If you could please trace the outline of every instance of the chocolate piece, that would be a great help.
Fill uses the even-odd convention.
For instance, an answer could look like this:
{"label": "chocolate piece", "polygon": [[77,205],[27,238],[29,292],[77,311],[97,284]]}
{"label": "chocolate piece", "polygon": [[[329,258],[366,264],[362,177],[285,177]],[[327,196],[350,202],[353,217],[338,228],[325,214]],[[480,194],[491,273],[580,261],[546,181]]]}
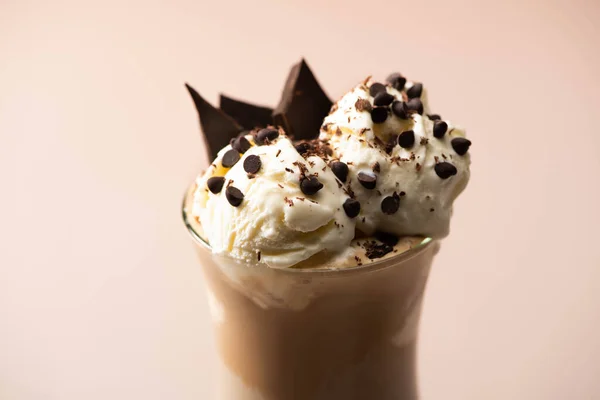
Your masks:
{"label": "chocolate piece", "polygon": [[380,83],[376,82],[372,84],[369,89],[369,92],[372,97],[374,97],[379,93],[386,92],[386,86]]}
{"label": "chocolate piece", "polygon": [[218,177],[214,176],[216,177],[212,177],[207,180],[207,186],[210,191],[214,194],[216,194],[220,192],[221,191],[225,181],[225,177]]}
{"label": "chocolate piece", "polygon": [[312,151],[312,146],[310,143],[304,142],[302,143],[300,143],[294,146],[296,150],[299,154],[304,155],[310,151],[311,149]]}
{"label": "chocolate piece", "polygon": [[408,111],[405,103],[401,101],[394,101],[391,107],[392,113],[396,116],[401,119],[408,119]]}
{"label": "chocolate piece", "polygon": [[393,251],[393,246],[385,244],[377,244],[374,242],[368,242],[366,249],[366,255],[369,259],[373,259],[380,258]]}
{"label": "chocolate piece", "polygon": [[238,124],[235,120],[227,115],[222,111],[214,107],[199,95],[200,94],[187,83],[185,85],[193,100],[197,110],[203,135],[205,140],[207,154],[210,160],[215,159],[219,151],[229,143],[230,139],[234,137],[243,130],[242,126]]}
{"label": "chocolate piece", "polygon": [[434,168],[437,175],[442,179],[446,179],[452,176],[457,174],[457,170],[455,166],[447,162],[441,162],[437,164],[436,164]]}
{"label": "chocolate piece", "polygon": [[429,119],[434,121],[436,120],[440,120],[441,118],[442,117],[438,114],[427,114],[427,115]]}
{"label": "chocolate piece", "polygon": [[407,109],[410,111],[417,112],[418,114],[422,114],[424,110],[424,108],[422,102],[419,98],[411,98],[406,104]]}
{"label": "chocolate piece", "polygon": [[242,132],[242,134],[236,138],[235,138],[231,144],[233,149],[234,149],[240,153],[244,153],[248,150],[250,149],[251,145],[249,141],[244,137],[244,133],[247,133],[247,130],[246,132]]}
{"label": "chocolate piece", "polygon": [[443,137],[447,131],[448,127],[447,123],[445,121],[437,120],[434,123],[433,132],[433,136],[439,139]]}
{"label": "chocolate piece", "polygon": [[409,99],[418,98],[420,98],[422,94],[423,86],[421,83],[415,83],[411,88],[406,91],[406,93]]}
{"label": "chocolate piece", "polygon": [[222,166],[226,168],[230,168],[238,162],[240,158],[240,156],[239,152],[233,149],[229,149],[223,156],[222,161],[221,159]]}
{"label": "chocolate piece", "polygon": [[275,139],[279,137],[279,132],[277,129],[273,128],[265,128],[260,130],[257,134],[256,139],[257,144],[263,145],[264,144],[268,141],[276,140]]}
{"label": "chocolate piece", "polygon": [[261,166],[261,160],[259,156],[255,155],[250,155],[244,160],[243,165],[244,169],[247,173],[254,174],[255,174],[260,170]]}
{"label": "chocolate piece", "polygon": [[238,189],[233,186],[228,186],[226,189],[226,197],[228,201],[232,206],[237,207],[241,204],[244,198],[244,196],[242,192]]}
{"label": "chocolate piece", "polygon": [[361,207],[359,201],[349,198],[344,202],[343,207],[346,214],[349,218],[355,218],[360,212]]}
{"label": "chocolate piece", "polygon": [[231,98],[221,94],[220,97],[220,109],[240,124],[245,129],[251,130],[257,127],[265,127],[272,123],[272,108],[255,105]]}
{"label": "chocolate piece", "polygon": [[297,140],[309,140],[317,137],[323,120],[328,114],[332,106],[331,101],[320,86],[304,59],[290,70],[282,95],[280,102],[273,112],[273,119],[275,124],[283,127],[287,134],[294,137]]}
{"label": "chocolate piece", "polygon": [[399,241],[399,238],[395,235],[390,233],[379,231],[377,231],[374,235],[376,239],[387,245],[391,246],[395,246]]}
{"label": "chocolate piece", "polygon": [[314,176],[309,176],[301,179],[300,184],[300,188],[303,193],[307,195],[312,195],[316,194],[319,190],[323,188],[323,184]]}
{"label": "chocolate piece", "polygon": [[360,112],[365,111],[369,112],[372,110],[372,106],[369,100],[360,98],[355,102],[355,108]]}
{"label": "chocolate piece", "polygon": [[400,203],[400,199],[399,194],[395,193],[391,196],[389,196],[385,197],[381,203],[381,209],[383,213],[387,215],[391,215],[397,212],[399,208]]}
{"label": "chocolate piece", "polygon": [[374,162],[376,163],[373,163],[371,167],[373,171],[373,172],[378,173],[382,170],[381,169],[379,162]]}
{"label": "chocolate piece", "polygon": [[409,130],[401,133],[398,137],[398,145],[399,145],[403,148],[408,149],[412,148],[415,142],[415,137],[414,132],[413,130]]}
{"label": "chocolate piece", "polygon": [[400,91],[402,91],[404,88],[406,82],[406,78],[404,77],[399,73],[392,73],[387,77],[386,81],[394,88]]}
{"label": "chocolate piece", "polygon": [[334,174],[340,181],[344,183],[346,182],[349,170],[348,166],[344,162],[338,161],[334,161],[331,165],[331,169]]}
{"label": "chocolate piece", "polygon": [[376,185],[377,181],[377,176],[369,174],[363,172],[359,172],[357,178],[359,182],[364,187],[367,189],[374,189]]}
{"label": "chocolate piece", "polygon": [[374,105],[377,106],[387,106],[391,104],[395,99],[396,98],[392,95],[386,92],[379,92],[374,98]]}
{"label": "chocolate piece", "polygon": [[373,123],[377,123],[376,124],[385,122],[387,118],[388,114],[388,108],[386,107],[374,107],[371,112],[371,116]]}
{"label": "chocolate piece", "polygon": [[457,138],[452,139],[451,144],[456,153],[462,156],[462,155],[466,154],[472,144],[470,140],[461,137],[457,137]]}
{"label": "chocolate piece", "polygon": [[385,150],[387,154],[391,154],[394,148],[397,144],[398,135],[392,135],[388,141],[385,146]]}

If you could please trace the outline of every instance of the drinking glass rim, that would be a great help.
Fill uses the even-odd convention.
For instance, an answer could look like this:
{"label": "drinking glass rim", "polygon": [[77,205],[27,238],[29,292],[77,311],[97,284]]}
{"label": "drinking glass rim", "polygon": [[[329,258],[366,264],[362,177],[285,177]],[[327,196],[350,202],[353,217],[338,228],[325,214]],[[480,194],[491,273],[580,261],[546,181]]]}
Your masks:
{"label": "drinking glass rim", "polygon": [[[351,272],[369,272],[375,270],[383,269],[412,258],[419,254],[436,241],[430,237],[425,237],[415,246],[397,255],[359,266],[344,267],[333,269],[305,268],[275,268],[263,265],[272,270],[281,271],[282,273],[323,275],[336,274]],[[186,206],[195,189],[196,183],[194,182],[188,189],[184,195],[182,205],[182,215],[183,221],[189,233],[192,237],[194,241],[206,250],[212,251],[210,245],[199,233],[190,221],[194,217],[187,211]]]}

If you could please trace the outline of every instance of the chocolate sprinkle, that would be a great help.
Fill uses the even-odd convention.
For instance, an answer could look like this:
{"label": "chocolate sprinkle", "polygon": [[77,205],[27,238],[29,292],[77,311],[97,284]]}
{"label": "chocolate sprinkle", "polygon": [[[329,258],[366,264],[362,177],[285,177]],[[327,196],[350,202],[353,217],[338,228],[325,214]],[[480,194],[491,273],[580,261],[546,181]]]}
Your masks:
{"label": "chocolate sprinkle", "polygon": [[433,136],[439,139],[441,139],[446,133],[448,129],[448,125],[445,121],[437,120],[434,123],[433,132]]}
{"label": "chocolate sprinkle", "polygon": [[221,110],[217,109],[200,96],[200,94],[187,83],[185,85],[193,100],[198,114],[202,131],[206,144],[206,149],[209,159],[215,159],[219,151],[229,143],[230,139],[238,135],[244,129],[236,121]]}
{"label": "chocolate sprinkle", "polygon": [[441,162],[437,164],[436,164],[434,168],[437,175],[442,179],[446,179],[452,176],[457,174],[457,170],[455,166],[447,162]]}
{"label": "chocolate sprinkle", "polygon": [[240,159],[240,155],[238,151],[233,149],[230,149],[224,154],[222,159],[221,162],[224,168],[230,168],[236,164],[239,160]]}
{"label": "chocolate sprinkle", "polygon": [[282,95],[280,102],[273,112],[273,119],[275,124],[283,127],[287,134],[292,136],[297,140],[308,140],[313,139],[318,135],[320,126],[332,107],[332,103],[321,87],[304,59],[291,68]]}
{"label": "chocolate sprinkle", "polygon": [[399,73],[392,73],[387,77],[386,81],[394,88],[400,91],[403,90],[406,83],[406,78],[404,77]]}
{"label": "chocolate sprinkle", "polygon": [[370,102],[366,99],[359,98],[355,103],[355,108],[360,112],[365,111],[369,112],[372,110],[372,106]]}
{"label": "chocolate sprinkle", "polygon": [[234,139],[234,140],[232,144],[232,148],[242,154],[249,150],[251,146],[250,142],[245,138],[243,134]]}
{"label": "chocolate sprinkle", "polygon": [[323,184],[314,176],[309,176],[301,179],[300,184],[300,188],[303,193],[307,195],[313,195],[323,188]]}
{"label": "chocolate sprinkle", "polygon": [[207,180],[207,186],[211,193],[215,194],[219,193],[221,191],[225,181],[225,177],[212,177]]}
{"label": "chocolate sprinkle", "polygon": [[379,93],[384,92],[386,92],[386,86],[380,83],[376,82],[370,86],[369,91],[370,95],[374,97]]}
{"label": "chocolate sprinkle", "polygon": [[255,105],[231,98],[221,94],[220,97],[220,109],[237,121],[243,128],[249,130],[258,127],[264,127],[268,125],[272,122],[272,108]]}
{"label": "chocolate sprinkle", "polygon": [[233,186],[228,186],[226,189],[226,197],[228,201],[232,206],[237,207],[241,204],[244,198],[244,196],[242,192],[238,189]]}
{"label": "chocolate sprinkle", "polygon": [[462,155],[466,154],[472,144],[470,140],[461,137],[457,137],[457,138],[452,139],[451,144],[456,153],[462,156]]}
{"label": "chocolate sprinkle", "polygon": [[400,203],[400,199],[399,194],[395,193],[391,196],[385,197],[381,203],[381,209],[384,214],[391,215],[397,212],[399,208]]}
{"label": "chocolate sprinkle", "polygon": [[340,181],[344,183],[346,182],[349,170],[348,166],[344,162],[338,161],[334,161],[331,165],[331,169],[334,174]]}
{"label": "chocolate sprinkle", "polygon": [[372,109],[371,114],[371,118],[374,124],[375,123],[382,123],[386,120],[388,115],[388,111],[387,107],[376,107]]}
{"label": "chocolate sprinkle", "polygon": [[437,114],[427,114],[428,118],[431,120],[440,120],[441,118],[441,116]]}
{"label": "chocolate sprinkle", "polygon": [[401,133],[398,137],[398,145],[402,147],[403,148],[408,149],[412,148],[415,142],[415,137],[414,132],[413,130],[409,130]]}
{"label": "chocolate sprinkle", "polygon": [[260,157],[256,155],[249,155],[244,161],[243,165],[244,169],[247,173],[254,174],[255,174],[260,170],[262,163]]}
{"label": "chocolate sprinkle", "polygon": [[374,189],[376,185],[377,181],[377,176],[369,174],[363,172],[359,172],[357,178],[359,182],[364,187],[367,189]]}
{"label": "chocolate sprinkle", "polygon": [[407,110],[406,103],[405,103],[401,101],[394,101],[391,107],[392,113],[396,116],[401,119],[408,119],[408,115]]}
{"label": "chocolate sprinkle", "polygon": [[422,94],[423,86],[421,83],[415,83],[411,88],[406,91],[406,93],[409,99],[418,98],[420,98]]}
{"label": "chocolate sprinkle", "polygon": [[261,145],[266,143],[264,142],[268,141],[271,141],[275,139],[279,136],[279,132],[277,129],[273,128],[265,128],[260,130],[257,134],[256,139],[257,143]]}
{"label": "chocolate sprinkle", "polygon": [[361,207],[359,201],[349,198],[344,202],[343,207],[346,214],[349,218],[355,218],[360,212]]}
{"label": "chocolate sprinkle", "polygon": [[294,146],[296,150],[299,154],[304,155],[310,151],[311,149],[312,151],[312,146],[310,143],[304,142],[302,143],[300,143]]}
{"label": "chocolate sprinkle", "polygon": [[395,99],[395,97],[385,91],[382,91],[375,95],[374,100],[374,105],[377,106],[387,106],[391,104]]}
{"label": "chocolate sprinkle", "polygon": [[406,104],[406,106],[409,111],[413,111],[419,113],[417,114],[422,114],[424,110],[424,108],[422,102],[419,98],[411,98]]}

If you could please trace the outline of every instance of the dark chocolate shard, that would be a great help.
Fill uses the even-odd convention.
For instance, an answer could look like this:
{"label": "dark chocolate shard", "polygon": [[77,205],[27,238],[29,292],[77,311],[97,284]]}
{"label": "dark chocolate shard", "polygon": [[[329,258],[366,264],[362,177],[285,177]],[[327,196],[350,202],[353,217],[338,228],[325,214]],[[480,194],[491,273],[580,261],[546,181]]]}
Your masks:
{"label": "dark chocolate shard", "polygon": [[225,113],[230,116],[245,129],[250,130],[259,127],[265,127],[272,123],[272,109],[268,107],[260,106],[255,105],[231,98],[221,94],[220,97],[220,109]]}
{"label": "dark chocolate shard", "polygon": [[273,119],[275,124],[283,127],[287,134],[293,136],[295,140],[309,140],[314,139],[318,136],[323,119],[327,116],[333,104],[321,87],[304,59],[299,63],[293,66],[288,76],[279,104],[273,112]]}
{"label": "dark chocolate shard", "polygon": [[221,149],[229,144],[230,140],[238,135],[243,129],[241,125],[222,111],[216,108],[209,103],[194,89],[187,83],[185,85],[193,100],[197,110],[203,135],[205,139],[206,148],[209,160],[214,160]]}

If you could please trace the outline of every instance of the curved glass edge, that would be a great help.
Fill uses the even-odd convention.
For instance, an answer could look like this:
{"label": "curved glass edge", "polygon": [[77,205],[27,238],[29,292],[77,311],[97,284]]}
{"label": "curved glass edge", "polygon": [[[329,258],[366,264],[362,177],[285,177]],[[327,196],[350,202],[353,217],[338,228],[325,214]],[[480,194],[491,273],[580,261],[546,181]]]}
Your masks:
{"label": "curved glass edge", "polygon": [[[333,274],[337,275],[350,272],[356,273],[361,272],[369,272],[390,267],[404,261],[411,259],[424,251],[437,241],[430,237],[426,237],[420,243],[406,251],[392,257],[382,259],[382,260],[360,266],[353,266],[334,269],[304,268],[272,268],[265,264],[254,264],[257,266],[263,266],[274,271],[281,271],[282,273],[297,274],[328,275]],[[195,243],[205,249],[206,251],[211,252],[210,244],[201,236],[190,221],[194,219],[191,213],[187,211],[187,206],[192,198],[196,185],[194,182],[184,195],[182,203],[182,215],[183,221],[189,233],[192,237]],[[234,259],[230,260],[242,264],[244,263]]]}

